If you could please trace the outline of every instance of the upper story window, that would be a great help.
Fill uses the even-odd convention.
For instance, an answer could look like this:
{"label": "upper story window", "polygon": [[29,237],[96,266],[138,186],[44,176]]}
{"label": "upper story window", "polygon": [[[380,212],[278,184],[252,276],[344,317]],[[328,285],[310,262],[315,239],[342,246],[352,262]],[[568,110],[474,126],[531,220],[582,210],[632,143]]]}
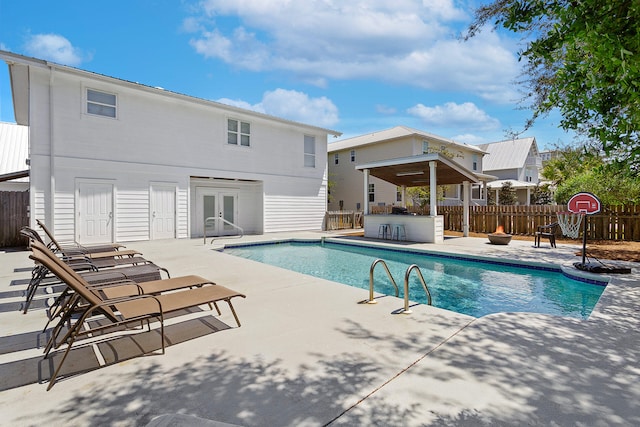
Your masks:
{"label": "upper story window", "polygon": [[422,153],[424,154],[428,154],[429,152],[429,146],[428,141],[423,141],[422,144]]}
{"label": "upper story window", "polygon": [[228,119],[228,138],[227,142],[231,145],[239,145],[249,147],[250,145],[250,123],[237,120],[233,119]]}
{"label": "upper story window", "polygon": [[477,171],[478,169],[478,158],[477,154],[473,154],[472,159],[472,169],[473,171]]}
{"label": "upper story window", "polygon": [[338,165],[339,163],[339,155],[340,154],[336,153],[334,155],[334,164]]}
{"label": "upper story window", "polygon": [[355,162],[356,158],[356,154],[355,150],[351,150],[350,153],[350,160],[351,162]]}
{"label": "upper story window", "polygon": [[116,114],[117,98],[115,94],[106,93],[90,89],[87,89],[87,114],[116,118]]}
{"label": "upper story window", "polygon": [[371,202],[375,202],[375,184],[368,184],[368,201]]}
{"label": "upper story window", "polygon": [[315,162],[315,136],[304,135],[304,167],[315,167],[316,163]]}

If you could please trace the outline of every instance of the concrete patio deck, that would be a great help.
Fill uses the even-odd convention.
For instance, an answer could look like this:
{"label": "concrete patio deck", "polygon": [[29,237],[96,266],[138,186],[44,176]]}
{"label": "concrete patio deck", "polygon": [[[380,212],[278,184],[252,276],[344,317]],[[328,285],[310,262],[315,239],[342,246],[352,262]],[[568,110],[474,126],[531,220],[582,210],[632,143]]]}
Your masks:
{"label": "concrete patio deck", "polygon": [[[13,426],[50,425],[81,426],[93,425],[143,426],[162,414],[180,414],[197,418],[175,417],[175,424],[208,425],[206,420],[245,426],[354,426],[359,425],[404,426],[443,425],[640,425],[640,266],[632,263],[632,275],[614,276],[587,321],[538,314],[502,313],[477,319],[429,306],[415,305],[411,315],[392,314],[403,306],[401,298],[381,297],[377,305],[358,304],[369,292],[238,258],[211,249],[230,243],[296,238],[318,238],[334,234],[310,232],[269,234],[238,239],[217,239],[205,246],[201,239],[127,243],[175,275],[198,274],[246,294],[248,298],[233,300],[243,326],[237,329],[227,306],[221,303],[222,316],[213,317],[211,310],[198,310],[167,320],[167,354],[140,354],[159,347],[158,331],[131,334],[89,346],[75,347],[66,363],[65,376],[47,393],[46,384],[52,365],[41,359],[46,295],[42,289],[28,314],[19,312],[32,266],[26,251],[0,251],[0,424]],[[400,246],[499,259],[557,265],[576,261],[577,246],[558,244],[558,248],[533,248],[531,242],[513,240],[508,246],[490,246],[484,238],[449,238],[441,245],[404,243]]]}

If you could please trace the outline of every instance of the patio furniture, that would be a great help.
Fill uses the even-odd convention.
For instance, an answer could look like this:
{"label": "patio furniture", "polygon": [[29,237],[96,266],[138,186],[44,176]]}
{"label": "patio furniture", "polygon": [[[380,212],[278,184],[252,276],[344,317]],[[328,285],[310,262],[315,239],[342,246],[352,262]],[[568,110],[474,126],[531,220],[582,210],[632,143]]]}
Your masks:
{"label": "patio furniture", "polygon": [[[119,326],[136,322],[146,323],[151,331],[150,320],[155,318],[160,324],[160,330],[162,354],[165,354],[164,318],[166,314],[205,304],[214,304],[220,313],[216,303],[220,301],[227,301],[238,327],[241,326],[231,301],[235,296],[245,298],[245,295],[203,279],[212,285],[157,295],[139,294],[138,285],[132,286],[131,290],[137,290],[130,295],[110,298],[107,294],[110,288],[94,289],[79,275],[63,263],[56,261],[57,257],[51,257],[38,246],[34,246],[31,258],[35,261],[42,264],[73,290],[76,296],[67,302],[63,316],[53,332],[45,350],[45,358],[48,358],[50,351],[65,343],[67,347],[49,382],[48,391],[54,385],[61,368],[72,347],[78,338],[108,331],[114,328],[120,330]],[[92,323],[87,320],[97,315],[105,316],[100,322]],[[58,343],[56,342],[66,323],[69,329]]]}
{"label": "patio furniture", "polygon": [[550,224],[537,227],[537,231],[535,233],[535,242],[534,246],[539,248],[540,244],[541,238],[548,238],[552,248],[556,248],[556,242],[555,238],[557,229],[559,225],[558,222],[555,222]]}
{"label": "patio furniture", "polygon": [[401,240],[406,240],[406,232],[404,224],[394,224],[390,227],[392,228],[391,239],[400,241]]}
{"label": "patio furniture", "polygon": [[[130,256],[93,259],[82,256],[63,256],[62,260],[68,264],[76,271],[84,271],[83,276],[92,283],[101,283],[125,279],[131,279],[139,282],[160,279],[161,275],[160,271],[164,271],[170,278],[169,272],[165,269],[156,265],[141,257]],[[51,277],[48,270],[40,265],[36,265],[32,271],[32,275],[25,293],[25,302],[22,313],[26,314],[38,288],[46,278]],[[45,244],[36,231],[28,227],[23,227],[20,232],[24,236],[30,239],[31,247],[36,243],[53,253],[51,247]],[[113,267],[121,267],[116,269]]]}
{"label": "patio furniture", "polygon": [[379,224],[378,238],[386,239],[391,238],[391,228],[390,224]]}
{"label": "patio furniture", "polygon": [[50,231],[43,222],[36,218],[36,223],[40,226],[50,240],[50,244],[54,249],[54,251],[65,251],[68,253],[85,253],[83,254],[102,252],[108,252],[125,247],[119,244],[107,244],[87,246],[80,245],[76,242],[64,244],[58,242]]}

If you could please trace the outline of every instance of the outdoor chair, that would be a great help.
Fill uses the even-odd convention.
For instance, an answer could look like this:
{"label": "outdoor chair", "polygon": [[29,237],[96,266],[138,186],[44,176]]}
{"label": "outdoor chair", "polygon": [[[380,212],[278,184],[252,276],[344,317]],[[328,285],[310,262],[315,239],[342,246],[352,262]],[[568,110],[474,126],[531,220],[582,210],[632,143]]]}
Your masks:
{"label": "outdoor chair", "polygon": [[[85,279],[92,283],[107,282],[115,280],[129,279],[137,281],[157,280],[161,278],[160,271],[164,271],[170,278],[169,271],[141,257],[132,256],[92,259],[85,256],[63,256],[63,260],[75,270],[80,271],[90,271],[96,273],[83,273]],[[49,271],[41,265],[36,265],[32,271],[32,276],[25,292],[25,301],[23,313],[27,312],[39,286],[47,282],[42,282],[49,277]],[[31,245],[35,242],[53,253],[51,246],[45,245],[37,232],[29,227],[23,227],[20,232],[24,236],[30,239]],[[121,267],[116,269],[113,267]]]}
{"label": "outdoor chair", "polygon": [[65,251],[68,253],[81,253],[85,254],[101,252],[110,252],[114,250],[118,250],[125,246],[118,244],[107,244],[87,246],[80,245],[76,242],[68,243],[59,243],[43,222],[36,218],[36,223],[40,226],[50,240],[50,244],[55,252],[61,251]]}
{"label": "outdoor chair", "polygon": [[[120,330],[119,326],[137,322],[146,323],[151,331],[150,319],[156,319],[160,324],[161,348],[165,354],[164,318],[167,314],[206,304],[214,304],[220,313],[216,303],[220,301],[227,302],[239,328],[241,325],[230,299],[237,297],[245,298],[245,295],[201,278],[211,285],[156,295],[140,294],[139,284],[130,286],[130,295],[123,295],[123,288],[118,289],[109,296],[109,288],[94,289],[79,275],[63,263],[58,262],[55,257],[51,257],[38,246],[34,246],[31,258],[36,262],[42,264],[73,290],[76,296],[67,303],[63,317],[58,325],[67,323],[69,327],[63,338],[56,341],[63,328],[55,326],[45,352],[45,358],[49,357],[49,352],[63,344],[68,345],[49,382],[48,391],[53,386],[64,362],[76,340],[82,337],[115,330]],[[94,316],[101,316],[101,322],[88,322]],[[193,278],[198,276],[184,276]]]}
{"label": "outdoor chair", "polygon": [[557,230],[559,226],[557,222],[555,222],[550,224],[537,227],[537,231],[535,233],[535,244],[534,246],[539,248],[540,244],[541,238],[548,238],[552,248],[556,248],[556,242],[555,238]]}

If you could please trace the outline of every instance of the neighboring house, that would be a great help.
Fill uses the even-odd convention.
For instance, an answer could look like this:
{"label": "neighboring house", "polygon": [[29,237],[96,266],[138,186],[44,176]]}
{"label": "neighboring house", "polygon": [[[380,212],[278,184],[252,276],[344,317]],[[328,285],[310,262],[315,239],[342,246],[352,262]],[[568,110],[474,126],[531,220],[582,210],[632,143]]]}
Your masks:
{"label": "neighboring house", "polygon": [[510,181],[517,194],[518,204],[529,205],[531,191],[539,184],[542,164],[535,138],[530,136],[529,138],[515,139],[480,145],[478,146],[489,154],[484,159],[484,173],[496,176],[498,180],[487,183],[488,187],[497,194],[503,183]]}
{"label": "neighboring house", "polygon": [[[460,143],[418,130],[402,126],[398,126],[393,128],[335,142],[328,144],[329,183],[330,187],[329,210],[349,210],[364,211],[364,193],[362,172],[355,169],[357,165],[383,160],[437,153],[441,154],[477,176],[480,181],[496,178],[483,175],[483,157],[486,153],[478,147]],[[373,176],[369,178],[367,203],[371,206],[406,205],[401,188]],[[445,198],[442,205],[462,204],[460,185],[443,185]],[[472,197],[471,204],[487,204],[481,184],[473,184],[472,189]]]}
{"label": "neighboring house", "polygon": [[74,240],[83,243],[195,237],[203,235],[205,217],[219,217],[211,225],[210,236],[237,233],[233,224],[242,228],[246,234],[260,234],[265,232],[321,229],[326,209],[327,189],[326,151],[328,135],[340,135],[335,131],[291,121],[45,61],[1,51],[0,56],[9,66],[16,123],[29,126],[31,221],[43,219],[60,240]]}
{"label": "neighboring house", "polygon": [[0,122],[0,191],[25,191],[29,190],[28,168],[28,127],[10,123]]}

